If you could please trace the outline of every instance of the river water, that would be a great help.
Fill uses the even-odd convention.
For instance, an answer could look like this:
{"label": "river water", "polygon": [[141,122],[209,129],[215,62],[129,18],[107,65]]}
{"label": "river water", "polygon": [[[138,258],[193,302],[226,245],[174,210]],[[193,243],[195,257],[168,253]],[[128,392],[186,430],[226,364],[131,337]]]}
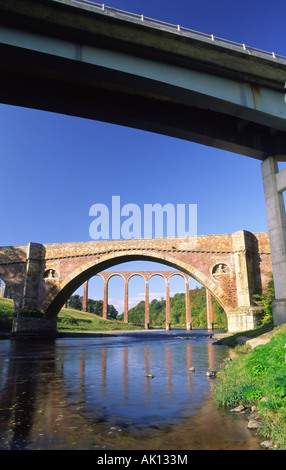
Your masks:
{"label": "river water", "polygon": [[[60,450],[64,449],[99,450],[254,450],[260,449],[259,440],[253,431],[248,430],[245,420],[231,413],[218,409],[213,402],[212,387],[216,380],[206,377],[207,370],[217,370],[222,362],[231,353],[227,347],[214,345],[206,331],[171,330],[101,336],[67,337],[47,340],[4,340],[0,342],[0,450],[21,449]],[[195,373],[189,370],[194,365]]]}

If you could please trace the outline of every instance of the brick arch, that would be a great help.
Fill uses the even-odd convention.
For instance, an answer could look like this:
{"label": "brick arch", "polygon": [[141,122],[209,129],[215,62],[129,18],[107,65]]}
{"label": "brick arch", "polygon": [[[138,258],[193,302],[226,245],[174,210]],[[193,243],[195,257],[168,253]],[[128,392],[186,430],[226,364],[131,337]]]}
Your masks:
{"label": "brick arch", "polygon": [[108,283],[111,278],[117,276],[121,277],[124,281],[125,279],[124,275],[123,275],[119,272],[109,274],[111,275],[109,276],[108,277],[108,272],[107,272],[105,277],[101,272],[98,272],[96,275],[100,276],[104,281]]}
{"label": "brick arch", "polygon": [[187,276],[183,273],[178,272],[174,272],[174,273],[170,275],[169,280],[174,276],[176,275],[181,277],[187,282],[189,282],[189,277],[185,277]]}
{"label": "brick arch", "polygon": [[150,275],[149,280],[150,281],[153,277],[158,276],[162,277],[166,282],[166,278],[167,279],[164,275],[164,274],[158,272],[154,272],[154,273]]}
{"label": "brick arch", "polygon": [[174,257],[168,253],[150,253],[144,256],[141,251],[132,250],[132,255],[127,255],[125,251],[119,252],[112,256],[108,253],[102,254],[91,261],[78,267],[54,287],[52,291],[47,296],[43,302],[41,310],[46,317],[53,317],[57,315],[62,307],[75,290],[81,286],[87,280],[108,268],[126,261],[137,260],[156,261],[184,272],[194,278],[202,285],[208,289],[217,300],[223,308],[227,315],[233,307],[226,293],[210,279],[204,274],[194,267]]}
{"label": "brick arch", "polygon": [[134,277],[137,276],[141,277],[142,279],[146,281],[145,277],[141,274],[143,273],[140,273],[136,271],[130,275],[127,280],[129,284],[129,280]]}

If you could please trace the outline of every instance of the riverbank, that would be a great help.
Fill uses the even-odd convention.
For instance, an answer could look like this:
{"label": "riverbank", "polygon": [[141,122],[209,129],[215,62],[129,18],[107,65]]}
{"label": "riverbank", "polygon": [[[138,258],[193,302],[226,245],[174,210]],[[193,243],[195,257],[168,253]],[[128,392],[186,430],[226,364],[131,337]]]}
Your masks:
{"label": "riverbank", "polygon": [[[113,319],[105,319],[95,314],[80,311],[67,307],[69,308],[62,308],[58,316],[58,321],[57,328],[59,333],[64,332],[86,332],[93,331],[91,332],[133,331],[144,330],[143,326],[130,323],[125,323],[121,321]],[[9,336],[11,331],[14,311],[14,303],[12,299],[0,298],[0,338],[5,338]]]}
{"label": "riverbank", "polygon": [[[100,316],[93,313],[85,312],[67,307],[69,308],[62,308],[58,316],[57,327],[58,335],[81,335],[85,336],[90,335],[104,335],[121,334],[133,332],[155,331],[164,330],[164,326],[153,326],[146,330],[144,325],[135,324],[131,322],[126,323],[120,320],[114,319],[105,319]],[[14,304],[12,299],[0,298],[0,339],[5,339],[11,336],[12,325],[14,310]],[[185,325],[176,325],[172,324],[172,329],[180,328],[184,329]]]}
{"label": "riverbank", "polygon": [[259,335],[254,332],[239,334],[217,340],[217,344],[225,344],[232,347],[236,346],[237,356],[233,360],[225,362],[221,371],[217,374],[218,382],[214,388],[215,401],[219,406],[231,410],[235,413],[243,413],[247,419],[248,427],[256,430],[258,434],[266,442],[265,446],[272,449],[285,450],[286,446],[286,331],[286,325],[274,328],[268,325],[265,332]]}

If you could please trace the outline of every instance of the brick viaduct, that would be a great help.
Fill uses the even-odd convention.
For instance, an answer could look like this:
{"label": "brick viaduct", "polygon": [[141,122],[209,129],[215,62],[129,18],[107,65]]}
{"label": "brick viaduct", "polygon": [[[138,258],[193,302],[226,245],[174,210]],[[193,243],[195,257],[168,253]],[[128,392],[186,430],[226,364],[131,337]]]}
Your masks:
{"label": "brick viaduct", "polygon": [[261,293],[268,280],[267,273],[272,271],[271,257],[268,233],[252,233],[245,231],[239,231],[232,234],[154,239],[100,241],[51,244],[30,243],[26,246],[16,246],[0,247],[0,278],[7,284],[15,304],[13,331],[14,335],[29,334],[44,334],[56,332],[57,315],[72,293],[93,276],[119,263],[135,260],[146,260],[160,262],[178,270],[194,278],[209,290],[223,308],[227,316],[229,332],[251,329],[255,323],[255,310],[254,294]]}
{"label": "brick viaduct", "polygon": [[[185,301],[186,323],[186,329],[191,331],[191,317],[190,306],[189,283],[190,276],[188,274],[177,271],[120,271],[116,272],[106,271],[97,274],[103,278],[104,282],[103,309],[103,318],[107,318],[108,306],[108,282],[112,277],[119,276],[123,278],[125,283],[124,296],[124,322],[128,322],[128,283],[131,278],[136,275],[142,277],[145,281],[145,328],[149,329],[149,281],[153,276],[158,275],[164,279],[166,284],[166,329],[171,330],[170,290],[169,285],[170,278],[175,275],[179,275],[185,279]],[[211,294],[209,290],[207,290],[207,310],[208,328],[212,330],[213,324],[212,308],[211,299]],[[87,311],[88,295],[88,281],[86,281],[84,285],[83,300],[83,311]]]}

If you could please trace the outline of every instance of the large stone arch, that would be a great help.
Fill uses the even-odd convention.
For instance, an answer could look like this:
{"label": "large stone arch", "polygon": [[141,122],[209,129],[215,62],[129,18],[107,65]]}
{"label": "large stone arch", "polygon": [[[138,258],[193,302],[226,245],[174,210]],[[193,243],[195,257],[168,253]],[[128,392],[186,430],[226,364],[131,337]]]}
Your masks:
{"label": "large stone arch", "polygon": [[134,260],[155,261],[175,269],[196,280],[207,289],[223,308],[228,318],[228,328],[231,333],[255,328],[257,314],[254,296],[263,292],[269,280],[266,274],[272,271],[271,256],[268,234],[240,231],[232,234],[133,240],[118,240],[94,242],[81,242],[44,245],[32,242],[25,246],[7,247],[0,247],[0,276],[8,285],[15,301],[15,312],[13,326],[13,332],[17,334],[27,333],[36,334],[44,334],[48,331],[56,331],[57,314],[73,292],[92,277],[118,264]]}
{"label": "large stone arch", "polygon": [[42,313],[47,317],[55,317],[73,292],[92,276],[96,275],[107,268],[111,267],[126,261],[137,260],[156,261],[184,272],[192,277],[209,290],[223,308],[228,315],[233,307],[228,298],[227,294],[209,278],[194,267],[189,264],[174,257],[170,253],[165,253],[161,255],[158,253],[154,254],[142,255],[142,251],[132,250],[132,255],[126,255],[126,251],[118,252],[112,256],[108,253],[95,258],[91,261],[76,268],[57,285],[52,290],[43,301],[41,309]]}

